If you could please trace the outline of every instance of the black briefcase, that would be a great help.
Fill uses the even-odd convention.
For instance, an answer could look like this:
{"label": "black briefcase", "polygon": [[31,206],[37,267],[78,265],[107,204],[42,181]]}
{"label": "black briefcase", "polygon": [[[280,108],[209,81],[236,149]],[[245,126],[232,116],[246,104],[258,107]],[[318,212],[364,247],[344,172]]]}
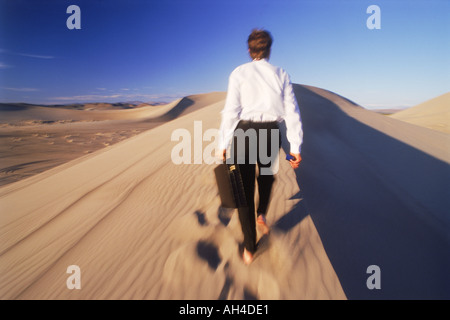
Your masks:
{"label": "black briefcase", "polygon": [[217,184],[221,201],[221,206],[227,208],[236,208],[243,207],[247,206],[244,188],[242,179],[241,174],[239,169],[239,165],[223,163],[217,166],[214,170]]}

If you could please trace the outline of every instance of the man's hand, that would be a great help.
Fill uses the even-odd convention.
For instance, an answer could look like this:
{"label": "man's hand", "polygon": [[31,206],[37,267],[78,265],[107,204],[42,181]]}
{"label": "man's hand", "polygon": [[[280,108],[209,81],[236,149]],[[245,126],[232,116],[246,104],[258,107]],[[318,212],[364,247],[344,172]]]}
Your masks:
{"label": "man's hand", "polygon": [[222,161],[225,162],[226,160],[226,151],[228,150],[224,149],[219,151],[216,153],[217,158]]}
{"label": "man's hand", "polygon": [[293,169],[297,169],[298,168],[300,163],[302,159],[299,153],[290,153],[290,155],[294,157],[294,159],[289,161],[290,164]]}

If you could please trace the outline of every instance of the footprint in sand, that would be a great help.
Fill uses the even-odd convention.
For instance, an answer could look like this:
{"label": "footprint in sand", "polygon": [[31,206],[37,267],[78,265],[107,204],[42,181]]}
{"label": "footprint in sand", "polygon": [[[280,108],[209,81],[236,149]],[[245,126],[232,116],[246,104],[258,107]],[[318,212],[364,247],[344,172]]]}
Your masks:
{"label": "footprint in sand", "polygon": [[206,226],[208,225],[208,221],[206,219],[205,213],[199,210],[197,210],[193,213],[197,216],[198,223],[202,226]]}
{"label": "footprint in sand", "polygon": [[215,271],[218,267],[222,260],[219,254],[218,248],[212,243],[211,243],[204,241],[199,241],[197,244],[197,253],[199,257],[200,258],[207,262],[210,268]]}
{"label": "footprint in sand", "polygon": [[[272,246],[268,236],[262,237],[260,241],[260,251],[255,257],[254,263],[247,267],[243,262],[238,251],[239,243],[241,236],[237,218],[234,214],[235,210],[229,210],[212,205],[206,210],[195,210],[192,215],[184,215],[177,223],[172,225],[173,229],[179,240],[185,240],[185,244],[175,249],[166,260],[163,273],[163,281],[167,291],[173,293],[177,290],[179,299],[246,299],[250,300],[257,299],[279,299],[281,295],[279,285],[276,279],[271,273],[278,263],[274,259],[283,258],[283,252],[276,253],[272,252]],[[186,228],[192,231],[185,233]]]}
{"label": "footprint in sand", "polygon": [[202,240],[195,243],[189,243],[179,248],[170,254],[164,266],[163,277],[163,282],[165,287],[165,291],[169,292],[172,298],[179,299],[213,299],[219,296],[225,279],[224,273],[219,272],[222,261],[218,248],[212,243]]}
{"label": "footprint in sand", "polygon": [[234,209],[230,209],[221,207],[219,207],[218,212],[218,218],[222,224],[226,227],[227,227],[232,217]]}

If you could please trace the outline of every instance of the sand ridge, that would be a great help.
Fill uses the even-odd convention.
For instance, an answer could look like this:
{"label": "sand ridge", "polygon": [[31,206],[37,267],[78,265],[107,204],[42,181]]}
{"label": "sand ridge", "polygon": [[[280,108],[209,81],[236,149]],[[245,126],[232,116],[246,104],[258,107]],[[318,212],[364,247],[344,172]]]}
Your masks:
{"label": "sand ridge", "polygon": [[[301,197],[291,200],[281,193],[295,194],[299,192],[294,173],[286,162],[281,165],[280,187],[274,196],[273,212],[269,221],[275,225],[273,233],[265,244],[267,248],[249,269],[243,264],[237,252],[242,237],[236,213],[221,209],[213,175],[213,165],[173,165],[170,160],[170,133],[177,128],[193,129],[194,121],[202,120],[204,129],[218,126],[223,105],[222,100],[122,142],[41,174],[2,188],[0,201],[4,213],[1,220],[1,291],[3,299],[239,299],[248,298],[271,299],[296,299],[303,298],[344,299],[345,295],[320,243],[320,239],[309,217],[294,226],[284,223],[282,217],[301,202]],[[68,290],[65,283],[67,265],[80,265],[83,279],[82,290]],[[22,202],[18,199],[28,194],[28,201]],[[292,253],[297,257],[290,261]]]}
{"label": "sand ridge", "polygon": [[[193,134],[195,121],[202,121],[203,130],[219,127],[225,94],[199,95],[187,103],[194,111],[169,115],[165,122],[136,135],[31,177],[0,188],[0,298],[5,299],[335,299],[427,297],[449,297],[446,273],[450,265],[447,215],[448,202],[444,188],[449,184],[445,177],[450,161],[436,144],[426,144],[437,136],[412,125],[374,114],[331,92],[314,87],[295,85],[304,124],[303,164],[294,172],[286,161],[281,161],[267,220],[273,228],[269,237],[260,237],[260,251],[253,264],[248,267],[243,264],[238,252],[242,236],[236,211],[221,209],[213,174],[214,165],[198,164],[173,165],[170,156],[176,142],[169,140],[173,131],[183,127]],[[382,290],[374,291],[367,288],[367,266],[378,264],[382,271]],[[70,291],[66,285],[68,265],[77,265],[81,268],[82,289]],[[408,127],[414,138],[404,137],[403,130]],[[420,167],[428,170],[415,175],[416,181],[411,176]],[[279,157],[284,158],[286,147],[285,140]],[[420,181],[420,188],[412,182]]]}
{"label": "sand ridge", "polygon": [[194,111],[207,105],[212,101],[223,99],[225,94],[218,92],[205,95],[191,95],[164,105],[152,106],[144,106],[132,109],[114,110],[98,108],[94,110],[71,109],[26,105],[14,105],[0,104],[0,185],[5,185],[31,176],[116,143],[172,120],[179,116]]}
{"label": "sand ridge", "polygon": [[450,91],[444,94],[424,102],[416,106],[394,113],[390,117],[411,123],[416,125],[450,134]]}

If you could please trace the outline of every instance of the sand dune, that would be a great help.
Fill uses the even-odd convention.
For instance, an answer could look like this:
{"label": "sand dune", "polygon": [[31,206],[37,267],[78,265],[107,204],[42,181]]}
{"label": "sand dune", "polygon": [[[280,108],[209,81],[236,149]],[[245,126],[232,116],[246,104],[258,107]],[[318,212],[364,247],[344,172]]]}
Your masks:
{"label": "sand dune", "polygon": [[[450,182],[450,156],[449,151],[450,137],[446,134],[413,125],[368,111],[335,94],[315,88],[297,86],[296,93],[302,103],[301,108],[305,128],[304,161],[299,173],[298,181],[304,195],[308,211],[317,228],[327,253],[348,298],[353,299],[368,298],[397,299],[438,298],[450,298],[450,281],[447,275],[450,265],[450,218],[448,214]],[[382,283],[381,290],[368,290],[366,286],[367,275],[364,271],[370,265],[378,265],[381,270]]]}
{"label": "sand dune", "polygon": [[[203,130],[219,127],[225,94],[201,95],[184,102],[192,112],[170,110],[157,116],[165,122],[135,136],[25,179],[0,188],[0,298],[5,299],[294,299],[449,298],[449,247],[448,191],[449,155],[442,146],[449,142],[449,136],[366,111],[340,96],[318,88],[295,85],[295,91],[300,103],[305,133],[302,167],[295,173],[285,161],[281,162],[268,217],[273,230],[269,237],[261,237],[261,251],[251,266],[245,266],[238,255],[238,246],[242,239],[236,211],[221,209],[213,174],[214,165],[198,164],[174,165],[171,160],[171,149],[177,144],[169,139],[175,129],[184,128],[194,134],[194,121],[202,121]],[[369,290],[366,285],[368,266],[376,264],[381,268],[381,290]],[[66,285],[68,265],[78,265],[81,270],[81,290],[69,290]]]}
{"label": "sand dune", "polygon": [[392,118],[404,121],[417,125],[446,133],[450,133],[450,91],[440,96],[415,106],[391,115]]}
{"label": "sand dune", "polygon": [[84,110],[25,105],[0,105],[0,185],[5,185],[39,173],[123,140],[160,125],[179,116],[192,112],[224,97],[224,93],[210,93],[206,95],[192,95],[165,105],[141,107],[136,109],[116,110]]}
{"label": "sand dune", "polygon": [[112,104],[86,104],[79,107],[82,109],[48,106],[41,106],[21,104],[0,104],[0,124],[25,125],[51,124],[84,121],[126,120],[153,121],[165,121],[173,119],[177,116],[186,113],[191,112],[208,104],[218,97],[223,96],[223,93],[218,92],[205,95],[194,95],[179,99],[164,105],[145,105],[134,108],[119,108],[115,109]]}

